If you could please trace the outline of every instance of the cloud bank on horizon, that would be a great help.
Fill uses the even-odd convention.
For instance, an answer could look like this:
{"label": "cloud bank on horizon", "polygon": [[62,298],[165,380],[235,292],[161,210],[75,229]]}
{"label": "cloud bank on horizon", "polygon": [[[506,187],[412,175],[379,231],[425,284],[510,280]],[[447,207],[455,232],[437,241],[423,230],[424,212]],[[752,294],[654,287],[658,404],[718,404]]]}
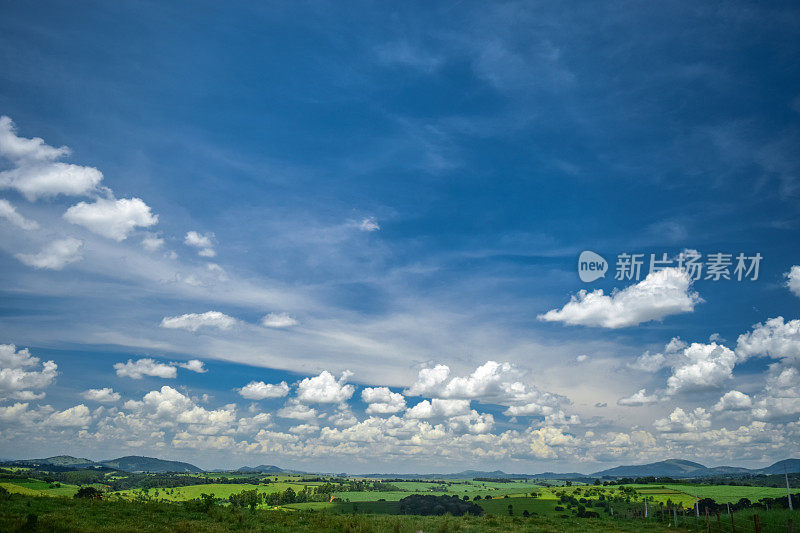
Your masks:
{"label": "cloud bank on horizon", "polygon": [[[260,23],[265,30],[246,43],[184,27],[149,44],[136,37],[153,6],[98,6],[99,21],[127,21],[84,33],[85,21],[57,6],[45,14],[13,4],[0,24],[0,263],[3,274],[0,355],[0,454],[153,454],[227,467],[262,460],[306,469],[323,468],[336,456],[336,470],[425,470],[431,466],[587,470],[611,463],[646,461],[677,455],[710,461],[758,464],[800,452],[800,243],[798,124],[796,53],[781,44],[797,37],[797,7],[720,14],[750,40],[738,43],[711,18],[684,5],[626,8],[586,4],[583,17],[553,8],[465,3],[450,11],[434,7],[428,19],[409,9],[390,17],[376,8],[360,10],[357,28],[336,10],[273,9],[244,5],[231,12],[234,24]],[[685,250],[764,256],[757,279],[694,277],[684,268],[662,268],[636,280],[607,276],[585,284],[578,277],[575,258],[588,247],[609,254],[677,255]],[[277,51],[273,27],[293,30],[278,51],[252,54],[252,46]],[[136,72],[118,71],[98,49],[117,49],[116,65],[140,64]],[[200,9],[186,16],[202,27],[214,14]],[[782,49],[772,64],[757,59]]]}

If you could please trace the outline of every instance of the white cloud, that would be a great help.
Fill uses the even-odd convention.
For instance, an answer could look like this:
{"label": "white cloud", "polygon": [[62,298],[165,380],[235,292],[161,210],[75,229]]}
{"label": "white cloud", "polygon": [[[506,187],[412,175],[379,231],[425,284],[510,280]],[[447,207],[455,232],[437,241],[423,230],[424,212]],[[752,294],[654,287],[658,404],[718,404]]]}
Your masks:
{"label": "white cloud", "polygon": [[68,222],[85,227],[92,232],[119,242],[124,240],[138,227],[149,227],[156,224],[159,216],[152,214],[149,206],[139,198],[121,199],[113,199],[99,198],[93,203],[81,202],[68,208],[63,216]]}
{"label": "white cloud", "polygon": [[207,435],[216,435],[232,429],[233,425],[236,421],[235,406],[227,406],[222,409],[208,410],[195,404],[190,398],[169,386],[163,386],[160,390],[148,392],[139,402],[126,402],[125,408],[151,418],[158,422],[169,425],[184,424],[192,426],[192,432]]}
{"label": "white cloud", "polygon": [[253,381],[236,391],[244,398],[254,400],[261,400],[269,398],[274,398],[285,397],[289,392],[289,385],[284,381],[277,384],[267,384],[261,381]]}
{"label": "white cloud", "polygon": [[52,384],[58,374],[56,362],[48,361],[41,364],[41,369],[37,370],[40,360],[30,354],[28,349],[17,350],[15,345],[9,344],[0,344],[0,399],[7,398],[12,398],[29,400],[40,398],[44,395],[32,393],[31,389],[43,389]]}
{"label": "white cloud", "polygon": [[204,363],[201,360],[195,359],[188,361],[184,363],[177,363],[177,366],[197,373],[206,373],[207,369],[204,367]]}
{"label": "white cloud", "polygon": [[9,422],[21,422],[28,418],[28,411],[29,403],[23,403],[17,402],[9,406],[0,406],[0,421]]}
{"label": "white cloud", "polygon": [[216,252],[213,248],[213,243],[215,237],[213,233],[200,234],[198,231],[190,231],[186,233],[184,241],[186,245],[200,249],[198,253],[201,257],[212,258],[216,256]]}
{"label": "white cloud", "polygon": [[681,408],[677,406],[668,417],[654,421],[654,424],[657,430],[663,433],[670,433],[693,432],[703,430],[711,426],[710,415],[702,408],[696,408],[692,411],[687,413]]}
{"label": "white cloud", "polygon": [[91,422],[91,417],[89,409],[85,405],[81,404],[62,411],[51,413],[44,421],[44,425],[62,428],[75,427],[87,427]]}
{"label": "white cloud", "polygon": [[402,394],[393,392],[387,387],[375,387],[377,388],[368,387],[363,390],[361,396],[362,400],[369,405],[366,410],[366,414],[387,414],[399,412],[406,408],[406,401]]}
{"label": "white cloud", "polygon": [[[552,415],[560,404],[567,401],[565,397],[542,391],[522,381],[523,374],[508,362],[487,361],[468,376],[464,377],[458,376],[450,378],[450,369],[445,365],[437,365],[432,368],[424,368],[419,371],[417,380],[403,392],[411,396],[426,396],[434,398],[473,398],[481,401],[509,406],[504,413],[508,416],[541,416]],[[423,405],[420,410],[425,409]]]}
{"label": "white cloud", "polygon": [[668,394],[674,394],[678,392],[709,389],[721,387],[724,382],[732,378],[732,373],[736,359],[735,353],[724,346],[713,342],[709,344],[694,343],[684,349],[682,356],[678,362],[673,368],[673,374],[667,380]]}
{"label": "white cloud", "polygon": [[658,398],[654,395],[647,396],[646,389],[643,388],[631,396],[630,397],[622,398],[617,401],[617,405],[624,406],[641,406],[657,402]]}
{"label": "white cloud", "polygon": [[583,355],[579,355],[575,358],[578,363],[582,363],[590,359],[590,356],[585,354],[581,354]]}
{"label": "white cloud", "polygon": [[121,396],[119,393],[113,391],[113,389],[109,387],[98,389],[89,389],[84,391],[82,395],[84,399],[101,403],[114,403],[120,400]]}
{"label": "white cloud", "polygon": [[74,238],[66,238],[54,241],[45,246],[39,253],[33,254],[15,254],[16,258],[26,265],[39,269],[61,270],[64,266],[77,261],[82,258],[80,251],[84,242]]}
{"label": "white cloud", "polygon": [[752,414],[755,418],[763,420],[779,419],[787,417],[795,418],[800,412],[800,372],[795,366],[785,366],[785,363],[778,363],[770,366],[765,388],[754,403]]}
{"label": "white cloud", "polygon": [[351,374],[349,371],[343,373],[339,380],[336,380],[332,374],[327,371],[323,371],[318,376],[304,379],[298,384],[297,391],[297,397],[300,402],[315,403],[341,403],[351,398],[354,392],[354,387],[345,383]]}
{"label": "white cloud", "polygon": [[424,368],[419,371],[417,380],[403,392],[406,394],[412,396],[432,395],[435,391],[438,392],[441,385],[448,379],[450,372],[449,366],[438,364],[433,368]]}
{"label": "white cloud", "polygon": [[441,399],[435,398],[429,401],[425,400],[408,409],[404,415],[408,419],[425,419],[437,417],[450,417],[468,414],[470,411],[470,401],[458,399]]}
{"label": "white cloud", "polygon": [[670,315],[692,312],[696,304],[703,301],[696,292],[691,290],[692,281],[688,273],[678,268],[668,268],[663,270],[649,274],[643,281],[606,296],[601,288],[591,292],[582,290],[561,309],[554,309],[537,317],[541,320],[551,322],[562,322],[569,325],[579,325],[609,328],[613,329],[632,326],[645,322],[662,319]]}
{"label": "white cloud", "polygon": [[148,234],[141,240],[142,247],[149,251],[156,251],[162,248],[165,242],[164,239],[152,234]]}
{"label": "white cloud", "polygon": [[376,217],[369,217],[363,218],[359,224],[359,229],[362,231],[371,232],[375,231],[380,230],[380,226],[375,218]]}
{"label": "white cloud", "polygon": [[218,311],[210,311],[202,313],[194,313],[186,314],[174,317],[163,317],[161,324],[161,328],[176,329],[182,329],[195,332],[202,328],[207,328],[211,327],[223,330],[229,329],[237,323],[236,319]]}
{"label": "white cloud", "polygon": [[300,324],[297,320],[287,313],[269,313],[262,318],[261,324],[266,327],[273,328],[287,328]]}
{"label": "white cloud", "polygon": [[472,409],[469,414],[453,416],[447,420],[447,425],[450,430],[456,433],[468,433],[478,435],[488,434],[492,429],[494,425],[494,416],[488,413],[479,413]]}
{"label": "white cloud", "polygon": [[288,401],[285,406],[277,411],[277,416],[284,418],[303,420],[309,420],[317,418],[317,412],[315,409],[298,402],[297,400],[293,399]]}
{"label": "white cloud", "polygon": [[175,367],[170,364],[159,363],[150,358],[144,358],[134,361],[130,359],[125,363],[120,362],[113,365],[117,375],[121,377],[128,377],[134,379],[140,379],[144,376],[150,376],[170,379],[177,377],[177,371]]}
{"label": "white cloud", "polygon": [[738,411],[747,410],[752,407],[752,400],[750,396],[739,391],[731,390],[722,396],[718,402],[714,405],[713,410],[717,412],[724,411]]}
{"label": "white cloud", "polygon": [[641,355],[632,363],[628,363],[627,367],[647,372],[655,372],[672,364],[677,361],[678,357],[687,346],[687,344],[675,336],[666,346],[663,352],[652,354],[648,351]]}
{"label": "white cloud", "polygon": [[787,279],[786,285],[791,292],[796,296],[800,297],[800,266],[796,265],[792,266],[789,272],[784,275]]}
{"label": "white cloud", "polygon": [[46,145],[41,138],[28,139],[17,136],[13,120],[3,115],[0,119],[0,155],[12,162],[14,167],[0,173],[0,188],[14,189],[21,193],[30,201],[43,197],[50,197],[58,195],[84,195],[95,191],[103,176],[101,172],[95,168],[75,165],[55,161],[71,153],[67,147],[55,148]]}
{"label": "white cloud", "polygon": [[15,210],[17,209],[9,202],[5,199],[0,199],[0,217],[5,219],[21,229],[26,230],[31,230],[38,229],[39,225],[36,221],[30,220],[26,218]]}
{"label": "white cloud", "polygon": [[800,362],[800,320],[797,319],[785,322],[782,316],[767,320],[764,324],[759,323],[754,326],[752,331],[738,337],[736,351],[737,356],[742,360],[755,356],[760,357],[769,357],[775,359],[793,360],[795,363]]}

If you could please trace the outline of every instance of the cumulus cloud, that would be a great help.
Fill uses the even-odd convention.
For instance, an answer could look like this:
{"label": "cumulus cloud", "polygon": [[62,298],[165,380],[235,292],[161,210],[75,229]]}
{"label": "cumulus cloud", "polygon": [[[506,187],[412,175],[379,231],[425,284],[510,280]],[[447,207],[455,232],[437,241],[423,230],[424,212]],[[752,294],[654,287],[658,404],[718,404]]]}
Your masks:
{"label": "cumulus cloud", "polygon": [[712,410],[716,412],[725,411],[741,411],[750,409],[752,406],[752,399],[748,395],[736,390],[731,390],[723,395],[720,399],[714,406]]}
{"label": "cumulus cloud", "polygon": [[287,313],[269,313],[262,318],[261,323],[263,326],[271,328],[287,328],[300,324],[297,320]]}
{"label": "cumulus cloud", "polygon": [[631,396],[619,399],[616,405],[625,406],[641,406],[649,404],[656,403],[659,399],[654,395],[647,396],[646,389],[643,388]]}
{"label": "cumulus cloud", "polygon": [[61,428],[78,427],[87,427],[91,422],[91,415],[89,409],[85,405],[81,404],[62,411],[58,411],[51,414],[44,420],[44,425]]}
{"label": "cumulus cloud", "polygon": [[349,371],[343,372],[341,376],[337,381],[329,371],[323,371],[318,376],[304,379],[298,383],[297,390],[297,397],[300,402],[313,403],[341,403],[351,398],[355,390],[353,386],[345,383],[351,374]]}
{"label": "cumulus cloud", "polygon": [[759,323],[754,326],[751,332],[739,336],[737,340],[736,353],[740,360],[745,360],[751,357],[768,357],[774,359],[792,360],[796,363],[800,362],[800,320],[797,319],[785,322],[782,316],[767,320],[764,324]]}
{"label": "cumulus cloud", "polygon": [[159,363],[150,358],[143,358],[135,361],[130,359],[124,363],[120,362],[113,365],[117,375],[121,377],[128,377],[134,379],[140,379],[145,376],[150,376],[171,379],[177,377],[177,371],[175,367],[170,364]]}
{"label": "cumulus cloud", "polygon": [[30,220],[21,215],[12,204],[5,199],[0,199],[0,217],[5,219],[21,229],[26,230],[32,230],[36,229],[40,226],[36,221]]}
{"label": "cumulus cloud", "polygon": [[278,398],[287,396],[290,390],[287,383],[283,381],[277,384],[267,384],[261,381],[252,381],[236,391],[244,398],[254,400],[261,400],[269,398]]}
{"label": "cumulus cloud", "polygon": [[315,409],[301,403],[295,399],[292,399],[287,402],[285,406],[277,411],[277,416],[284,418],[303,420],[311,420],[317,418],[318,415]]}
{"label": "cumulus cloud", "polygon": [[7,422],[20,422],[28,417],[28,411],[29,403],[16,402],[12,405],[6,406],[0,406],[0,421]]}
{"label": "cumulus cloud", "polygon": [[63,216],[68,222],[85,227],[92,232],[119,242],[124,240],[138,227],[149,227],[155,225],[158,220],[158,215],[152,214],[149,206],[139,198],[117,199],[98,198],[94,203],[81,202],[68,208]]}
{"label": "cumulus cloud", "polygon": [[470,401],[458,399],[441,399],[435,398],[429,401],[425,399],[406,411],[404,417],[411,419],[425,419],[437,417],[450,417],[469,414],[470,410]]}
{"label": "cumulus cloud", "polygon": [[787,279],[786,285],[789,290],[796,296],[800,297],[800,266],[796,265],[792,266],[789,272],[784,275]]}
{"label": "cumulus cloud", "polygon": [[494,418],[492,414],[486,413],[479,413],[475,410],[471,410],[469,414],[454,416],[447,420],[447,424],[448,428],[455,433],[468,433],[478,435],[488,434],[493,429],[494,423]]}
{"label": "cumulus cloud", "polygon": [[113,391],[113,389],[109,387],[98,389],[89,389],[84,391],[82,395],[84,399],[101,403],[114,403],[120,400],[121,396],[119,393]]}
{"label": "cumulus cloud", "polygon": [[709,344],[693,343],[684,349],[681,358],[673,368],[673,372],[667,381],[667,394],[673,394],[684,391],[690,391],[717,388],[722,386],[724,382],[732,378],[732,373],[736,360],[735,352],[724,346],[713,342]]}
{"label": "cumulus cloud", "polygon": [[380,230],[380,226],[375,218],[376,217],[369,217],[363,218],[359,224],[359,229],[362,231],[371,232],[375,231]]}
{"label": "cumulus cloud", "polygon": [[39,198],[60,195],[85,195],[95,191],[103,176],[101,172],[95,168],[64,163],[56,160],[68,155],[71,151],[66,147],[56,148],[49,146],[40,138],[29,139],[17,136],[15,125],[9,117],[3,115],[0,119],[0,155],[13,163],[13,168],[0,173],[0,189],[15,189],[30,201],[34,201]]}
{"label": "cumulus cloud", "polygon": [[184,363],[177,363],[177,366],[197,373],[206,373],[207,369],[205,368],[204,363],[200,360],[194,359],[188,361]]}
{"label": "cumulus cloud", "polygon": [[27,254],[19,253],[14,255],[18,260],[27,265],[39,269],[61,270],[65,266],[81,259],[82,257],[80,252],[84,242],[74,238],[66,238],[54,241],[44,247],[39,253],[33,254]]}
{"label": "cumulus cloud", "polygon": [[554,309],[537,317],[541,320],[551,322],[562,322],[569,325],[579,325],[601,327],[613,329],[632,326],[645,322],[662,319],[673,314],[692,312],[695,305],[703,301],[697,292],[691,290],[692,281],[688,273],[678,268],[668,268],[663,270],[651,273],[641,282],[606,296],[601,288],[591,292],[582,290],[560,309]]}
{"label": "cumulus cloud", "polygon": [[216,256],[216,252],[213,248],[214,239],[215,237],[213,233],[200,234],[198,231],[190,231],[186,233],[184,241],[186,245],[199,249],[198,253],[201,257],[212,258]]}
{"label": "cumulus cloud", "polygon": [[754,403],[752,413],[755,418],[762,420],[771,420],[789,417],[793,418],[800,414],[800,370],[793,366],[785,366],[785,363],[778,363],[770,366],[764,391],[760,394]]}
{"label": "cumulus cloud", "polygon": [[182,329],[195,332],[202,328],[215,328],[221,330],[225,330],[229,329],[237,323],[236,319],[218,311],[209,311],[202,313],[193,313],[172,317],[164,317],[160,325],[162,328],[173,329]]}
{"label": "cumulus cloud", "polygon": [[507,396],[513,393],[513,387],[525,386],[517,381],[521,374],[510,363],[504,362],[488,361],[478,367],[468,376],[455,376],[449,379],[451,370],[445,365],[437,365],[433,368],[424,368],[419,371],[417,380],[403,392],[409,395],[418,395],[445,398],[484,398],[502,396]]}
{"label": "cumulus cloud", "polygon": [[523,380],[523,374],[508,362],[487,361],[468,376],[450,376],[450,369],[445,365],[437,365],[432,368],[421,369],[415,382],[402,392],[410,396],[425,396],[439,398],[472,398],[487,402],[508,406],[504,414],[511,416],[544,416],[554,414],[558,405],[569,402],[565,397],[541,391]]}
{"label": "cumulus cloud", "polygon": [[633,363],[628,363],[627,367],[647,372],[655,372],[672,364],[677,360],[679,356],[688,345],[677,337],[672,339],[665,347],[663,352],[652,354],[648,351],[641,355]]}
{"label": "cumulus cloud", "polygon": [[434,391],[438,392],[439,388],[447,379],[450,373],[449,366],[438,364],[433,368],[424,368],[419,371],[417,380],[403,392],[406,394],[412,396],[432,395]]}
{"label": "cumulus cloud", "polygon": [[163,386],[160,390],[150,391],[139,401],[125,403],[125,408],[167,424],[184,424],[193,426],[193,432],[205,435],[214,435],[222,433],[230,429],[236,420],[236,412],[234,406],[228,406],[222,409],[209,410],[197,405],[187,396],[169,386]]}
{"label": "cumulus cloud", "polygon": [[52,384],[58,373],[58,367],[54,361],[47,361],[41,364],[39,358],[32,356],[27,348],[18,350],[14,344],[0,344],[0,399],[11,398],[29,400],[41,398],[43,394],[33,393],[34,389],[43,389]]}
{"label": "cumulus cloud", "polygon": [[677,406],[668,417],[656,420],[654,424],[657,430],[663,433],[670,433],[691,432],[703,430],[710,427],[710,414],[706,412],[703,408],[696,408],[692,411],[688,412]]}
{"label": "cumulus cloud", "polygon": [[377,388],[368,387],[363,390],[361,397],[364,402],[368,404],[366,411],[367,414],[387,414],[399,412],[406,408],[406,401],[402,394],[393,392],[387,387],[375,387]]}

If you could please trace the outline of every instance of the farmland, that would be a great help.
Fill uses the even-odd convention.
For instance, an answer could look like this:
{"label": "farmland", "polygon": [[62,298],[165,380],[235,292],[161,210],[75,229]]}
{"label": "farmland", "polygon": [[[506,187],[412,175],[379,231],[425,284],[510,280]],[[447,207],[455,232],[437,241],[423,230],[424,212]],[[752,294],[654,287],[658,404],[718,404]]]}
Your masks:
{"label": "farmland", "polygon": [[[361,477],[218,473],[182,474],[132,474],[120,471],[51,473],[17,468],[0,472],[0,503],[3,519],[19,525],[33,511],[39,524],[70,524],[74,530],[93,531],[101,519],[116,522],[115,530],[137,530],[146,516],[156,531],[168,515],[186,525],[182,529],[204,531],[226,530],[233,519],[243,529],[263,530],[266,522],[278,532],[284,523],[289,530],[341,530],[354,525],[366,531],[416,531],[421,530],[498,531],[528,530],[533,523],[541,531],[581,530],[608,531],[676,530],[700,527],[707,516],[694,507],[699,500],[718,521],[717,513],[726,511],[728,502],[733,505],[731,519],[747,524],[755,511],[761,514],[765,524],[786,524],[790,516],[779,507],[786,502],[786,489],[771,487],[685,483],[636,483],[608,484],[556,483],[549,480],[413,479],[378,480]],[[430,513],[414,505],[419,502],[430,501],[435,513],[446,517],[414,516]],[[447,508],[435,510],[439,506],[459,506],[468,512],[462,516],[449,516]],[[751,502],[769,498],[755,507],[737,507],[744,497]],[[97,496],[87,499],[73,497],[80,491]],[[64,483],[63,479],[80,479],[87,483]],[[113,487],[136,485],[117,491]],[[9,525],[0,521],[0,530]]]}

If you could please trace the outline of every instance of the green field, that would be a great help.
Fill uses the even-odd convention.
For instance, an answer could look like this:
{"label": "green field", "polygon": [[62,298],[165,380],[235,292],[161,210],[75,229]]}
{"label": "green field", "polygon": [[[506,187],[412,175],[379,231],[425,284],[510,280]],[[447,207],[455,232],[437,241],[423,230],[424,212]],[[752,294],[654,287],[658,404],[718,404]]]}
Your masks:
{"label": "green field", "polygon": [[63,484],[59,487],[52,487],[50,483],[43,481],[34,479],[24,480],[18,480],[6,480],[0,481],[0,486],[12,493],[22,494],[34,496],[59,496],[72,497],[77,491],[79,486],[73,485]]}
{"label": "green field", "polygon": [[254,512],[217,507],[206,513],[191,511],[181,504],[174,503],[78,500],[70,498],[48,498],[13,495],[0,501],[0,531],[38,531],[104,533],[109,531],[138,533],[144,531],[156,532],[167,531],[214,533],[231,531],[250,532],[371,532],[378,533],[449,532],[470,533],[541,532],[545,533],[568,532],[633,532],[647,531],[662,532],[687,530],[668,528],[662,524],[630,520],[585,519],[538,516],[527,518],[497,514],[485,516],[398,516],[386,514],[342,514],[334,512],[258,510]]}
{"label": "green field", "polygon": [[173,501],[182,501],[199,498],[201,494],[212,494],[219,498],[228,498],[231,494],[238,493],[244,490],[256,490],[260,493],[270,493],[284,491],[290,487],[296,491],[302,490],[306,484],[294,484],[278,482],[274,482],[267,485],[211,483],[171,488],[132,489],[124,491],[114,492],[110,495],[126,499],[133,499],[140,498]]}
{"label": "green field", "polygon": [[655,501],[665,501],[669,499],[676,503],[680,503],[687,507],[694,506],[695,496],[701,499],[710,498],[719,503],[736,503],[742,498],[746,498],[754,502],[766,497],[776,498],[785,497],[787,493],[785,488],[742,486],[716,485],[688,484],[639,485],[634,484],[626,486],[635,488],[639,494],[654,497]]}

